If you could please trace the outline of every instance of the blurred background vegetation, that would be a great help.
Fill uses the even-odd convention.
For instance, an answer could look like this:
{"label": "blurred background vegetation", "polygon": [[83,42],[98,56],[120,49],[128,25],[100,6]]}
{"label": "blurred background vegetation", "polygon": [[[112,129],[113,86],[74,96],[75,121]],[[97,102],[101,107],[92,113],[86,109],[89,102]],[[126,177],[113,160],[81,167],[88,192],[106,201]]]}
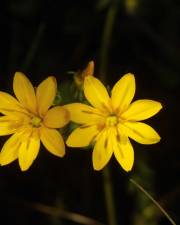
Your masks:
{"label": "blurred background vegetation", "polygon": [[[110,165],[114,194],[117,219],[119,225],[166,225],[170,224],[159,211],[128,179],[132,177],[140,183],[147,191],[153,195],[178,223],[180,192],[179,176],[180,172],[179,119],[180,111],[178,106],[180,86],[180,0],[75,0],[58,1],[42,0],[8,0],[0,2],[0,89],[12,93],[12,80],[15,71],[22,71],[27,75],[35,86],[49,75],[55,75],[60,85],[61,104],[76,100],[75,95],[76,89],[73,85],[73,77],[72,73],[84,68],[90,60],[95,60],[95,76],[104,77],[106,72],[106,83],[111,87],[124,73],[131,72],[135,74],[137,86],[136,98],[146,98],[160,101],[163,105],[163,110],[156,116],[148,121],[160,134],[162,138],[161,142],[155,145],[143,146],[133,142],[135,153],[135,164],[132,172],[128,174],[121,169],[116,161],[112,159]],[[103,224],[108,224],[104,195],[102,173],[93,171],[91,160],[91,149],[68,149],[65,157],[60,159],[50,154],[43,148],[31,168],[25,174],[20,171],[17,161],[5,167],[0,167],[0,224],[5,225],[62,225],[85,224],[98,225],[98,223],[87,220],[84,216],[94,219]],[[0,144],[2,146],[7,137],[1,137]],[[109,22],[111,29],[106,33]],[[104,66],[102,58],[106,55]]]}

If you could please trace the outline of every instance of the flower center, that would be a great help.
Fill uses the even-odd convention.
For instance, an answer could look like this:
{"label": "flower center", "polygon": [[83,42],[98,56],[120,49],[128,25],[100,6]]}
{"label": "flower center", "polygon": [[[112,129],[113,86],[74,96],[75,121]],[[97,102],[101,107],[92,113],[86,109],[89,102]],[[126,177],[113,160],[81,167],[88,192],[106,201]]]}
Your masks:
{"label": "flower center", "polygon": [[110,116],[109,115],[106,119],[106,123],[105,121],[106,126],[113,126],[117,125],[118,121],[118,120],[117,116],[113,115]]}
{"label": "flower center", "polygon": [[40,117],[36,117],[36,116],[32,118],[31,123],[33,127],[40,127],[41,125],[42,119]]}

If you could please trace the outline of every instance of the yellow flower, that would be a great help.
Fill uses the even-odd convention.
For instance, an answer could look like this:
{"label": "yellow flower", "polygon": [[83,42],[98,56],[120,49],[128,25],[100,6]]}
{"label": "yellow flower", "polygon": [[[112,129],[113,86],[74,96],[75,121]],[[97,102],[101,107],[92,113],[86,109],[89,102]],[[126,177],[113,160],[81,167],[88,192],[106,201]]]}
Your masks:
{"label": "yellow flower", "polygon": [[130,142],[129,137],[142,144],[153,144],[159,142],[160,138],[156,131],[148,125],[139,121],[149,118],[156,114],[162,107],[159,102],[151,100],[138,100],[131,103],[135,93],[135,80],[134,75],[128,73],[121,78],[114,86],[111,93],[111,98],[103,84],[96,78],[92,76],[86,77],[84,83],[84,93],[87,100],[93,106],[85,105],[87,104],[75,103],[69,104],[65,106],[69,111],[70,113],[71,120],[81,125],[70,134],[66,142],[69,147],[83,147],[87,146],[91,143],[95,143],[92,156],[93,166],[95,170],[101,170],[109,161],[114,152],[115,157],[124,170],[129,171],[131,170],[134,162],[134,153],[133,148]]}
{"label": "yellow flower", "polygon": [[0,113],[5,114],[0,117],[0,135],[6,135],[13,134],[5,143],[0,154],[0,165],[6,165],[17,159],[19,160],[19,164],[22,171],[27,170],[31,165],[37,156],[40,148],[40,140],[48,151],[57,156],[63,157],[65,153],[65,147],[63,139],[60,133],[54,128],[60,128],[66,125],[69,121],[69,114],[67,110],[62,107],[58,106],[50,108],[56,95],[57,87],[56,79],[52,76],[49,77],[39,84],[39,85],[35,91],[31,83],[25,75],[19,72],[17,72],[14,77],[13,86],[14,92],[17,99],[5,92],[0,92]]}

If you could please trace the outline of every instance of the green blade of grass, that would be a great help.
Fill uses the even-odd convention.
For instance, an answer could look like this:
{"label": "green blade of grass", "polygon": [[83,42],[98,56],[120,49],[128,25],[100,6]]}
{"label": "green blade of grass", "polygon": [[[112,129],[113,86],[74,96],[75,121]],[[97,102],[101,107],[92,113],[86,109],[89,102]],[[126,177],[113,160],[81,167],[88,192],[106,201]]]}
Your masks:
{"label": "green blade of grass", "polygon": [[164,215],[169,221],[172,225],[177,225],[173,219],[171,217],[163,208],[148,192],[139,184],[133,179],[131,177],[130,182],[133,184],[148,197],[154,204]]}

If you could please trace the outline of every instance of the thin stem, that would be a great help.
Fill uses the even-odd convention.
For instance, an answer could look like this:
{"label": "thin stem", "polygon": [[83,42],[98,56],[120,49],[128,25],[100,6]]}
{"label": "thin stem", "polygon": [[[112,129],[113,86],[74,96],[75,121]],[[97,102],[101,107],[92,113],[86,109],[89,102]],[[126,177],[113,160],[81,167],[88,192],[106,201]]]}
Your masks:
{"label": "thin stem", "polygon": [[[112,0],[111,5],[110,5],[107,13],[102,36],[102,42],[100,52],[100,61],[99,70],[100,78],[102,82],[106,83],[106,77],[108,62],[108,57],[110,48],[112,33],[114,26],[116,16],[117,12],[117,8],[118,8],[116,0]],[[103,179],[104,191],[106,206],[107,211],[108,223],[110,225],[117,225],[116,213],[113,195],[113,189],[111,177],[110,168],[107,166],[103,171]]]}
{"label": "thin stem", "polygon": [[29,50],[24,62],[23,61],[22,68],[23,70],[27,70],[27,69],[30,65],[31,64],[34,57],[36,53],[39,46],[41,40],[44,33],[44,31],[46,27],[45,23],[43,21],[39,26],[39,27],[33,41],[32,42],[32,43]]}
{"label": "thin stem", "polygon": [[100,79],[104,82],[106,82],[106,79],[105,79],[107,71],[108,61],[108,57],[110,48],[110,44],[112,40],[112,32],[114,27],[115,21],[116,16],[118,7],[116,2],[117,1],[113,0],[110,6],[109,7],[106,18],[103,33],[102,38],[102,42],[100,52],[100,66],[99,70],[100,74]]}
{"label": "thin stem", "polygon": [[117,225],[116,213],[113,195],[113,190],[111,176],[110,170],[109,166],[105,166],[107,167],[103,170],[103,178],[104,190],[106,205],[108,220],[108,224],[111,225]]}
{"label": "thin stem", "polygon": [[133,179],[131,177],[130,182],[133,184],[141,191],[155,204],[158,209],[159,207],[159,209],[169,221],[172,225],[176,225],[175,221],[170,217],[170,216],[163,208],[150,194],[140,185]]}

